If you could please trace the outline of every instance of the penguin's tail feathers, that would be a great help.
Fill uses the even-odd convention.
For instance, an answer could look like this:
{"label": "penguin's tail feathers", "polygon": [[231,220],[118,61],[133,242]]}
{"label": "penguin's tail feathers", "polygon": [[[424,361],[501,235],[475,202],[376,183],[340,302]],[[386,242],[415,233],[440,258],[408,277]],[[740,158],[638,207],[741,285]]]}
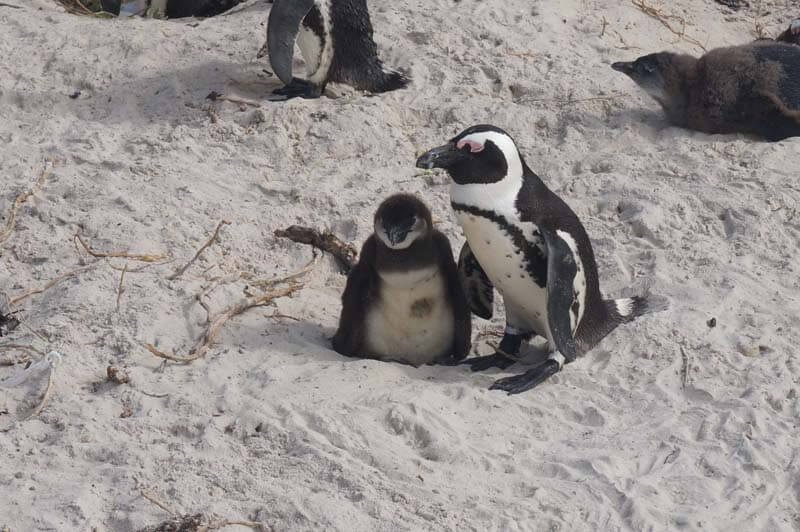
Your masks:
{"label": "penguin's tail feathers", "polygon": [[407,75],[401,72],[392,70],[388,71],[381,70],[381,75],[378,76],[370,90],[370,92],[377,93],[381,93],[404,88],[407,87],[411,80]]}
{"label": "penguin's tail feathers", "polygon": [[666,310],[669,306],[668,298],[648,293],[641,295],[604,301],[608,313],[618,325],[619,324],[630,322],[643,315]]}

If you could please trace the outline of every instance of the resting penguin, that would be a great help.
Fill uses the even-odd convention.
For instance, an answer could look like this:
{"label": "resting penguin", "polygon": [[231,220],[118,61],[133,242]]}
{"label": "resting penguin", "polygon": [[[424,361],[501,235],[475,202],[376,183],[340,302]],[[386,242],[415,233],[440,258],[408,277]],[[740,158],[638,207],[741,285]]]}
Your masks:
{"label": "resting penguin", "polygon": [[[296,97],[315,98],[321,95],[329,81],[348,84],[357,89],[377,93],[403,88],[410,80],[400,72],[385,71],[378,56],[366,0],[275,0],[269,15],[267,33],[267,43],[270,62],[275,73],[285,86],[272,92],[289,98]],[[308,70],[308,80],[296,78],[292,76],[292,63],[295,39],[299,46]]]}
{"label": "resting penguin", "polygon": [[209,17],[218,15],[234,7],[244,0],[148,0],[148,12],[159,14],[168,18],[201,17]]}
{"label": "resting penguin", "polygon": [[795,19],[785,31],[778,36],[776,40],[782,42],[793,44],[800,45],[800,19]]}
{"label": "resting penguin", "polygon": [[770,41],[757,41],[749,44],[712,50],[700,58],[664,52],[642,56],[632,62],[617,62],[612,64],[612,68],[629,76],[662,106],[668,119],[672,124],[709,133],[748,133],[758,135],[773,141],[800,135],[800,46]]}
{"label": "resting penguin", "polygon": [[471,314],[461,286],[448,238],[433,227],[430,211],[419,199],[406,193],[389,196],[379,207],[374,218],[374,232],[363,245],[358,262],[349,275],[342,299],[343,306],[338,329],[333,339],[333,348],[342,355],[404,362],[414,365],[455,362],[466,358],[471,345]]}
{"label": "resting penguin", "polygon": [[505,333],[496,354],[467,360],[474,371],[495,367],[506,368],[513,364],[522,342],[535,334],[546,338],[552,352],[545,363],[525,373],[496,381],[491,387],[513,394],[533,388],[590,349],[618,326],[642,315],[663,308],[663,299],[650,296],[603,300],[599,289],[598,274],[589,237],[575,213],[526,165],[512,138],[501,129],[490,125],[476,125],[464,131],[444,145],[424,153],[417,161],[417,168],[444,168],[452,179],[450,194],[451,203],[466,238],[459,262],[469,303],[475,314],[488,320],[492,314],[493,288],[503,296],[506,313]]}

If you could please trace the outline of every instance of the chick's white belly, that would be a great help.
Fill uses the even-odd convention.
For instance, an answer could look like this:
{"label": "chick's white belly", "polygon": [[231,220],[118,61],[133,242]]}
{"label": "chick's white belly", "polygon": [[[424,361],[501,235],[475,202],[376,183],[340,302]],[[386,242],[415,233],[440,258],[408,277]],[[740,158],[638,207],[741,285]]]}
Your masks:
{"label": "chick's white belly", "polygon": [[512,238],[497,222],[469,213],[456,211],[456,216],[462,228],[473,253],[495,288],[503,297],[508,323],[514,327],[530,332],[534,332],[548,339],[547,287],[539,287],[526,269],[523,255],[513,244]]}
{"label": "chick's white belly", "polygon": [[454,337],[454,318],[452,310],[447,303],[444,279],[437,269],[431,268],[408,273],[397,273],[381,276],[380,301],[371,308],[366,317],[365,347],[368,352],[381,358],[401,361],[416,365],[429,363],[439,357],[450,353]]}

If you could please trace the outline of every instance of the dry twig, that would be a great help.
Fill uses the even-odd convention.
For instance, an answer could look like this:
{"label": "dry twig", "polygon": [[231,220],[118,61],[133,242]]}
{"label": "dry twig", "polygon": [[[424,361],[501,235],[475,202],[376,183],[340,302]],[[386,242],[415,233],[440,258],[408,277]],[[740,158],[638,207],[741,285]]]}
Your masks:
{"label": "dry twig", "polygon": [[115,311],[119,313],[120,301],[121,297],[124,290],[123,287],[123,282],[125,274],[127,271],[127,263],[126,263],[121,273],[118,288],[116,302]]}
{"label": "dry twig", "polygon": [[178,355],[161,351],[151,344],[142,342],[143,347],[157,357],[176,362],[188,363],[203,357],[216,339],[225,323],[233,317],[255,307],[268,305],[278,298],[290,296],[304,285],[294,282],[290,282],[289,286],[252,297],[248,297],[235,304],[208,320],[207,327],[204,333],[196,342],[187,355]]}
{"label": "dry twig", "polygon": [[31,188],[19,194],[12,205],[10,212],[6,217],[6,228],[0,234],[0,244],[5,242],[9,237],[13,231],[14,225],[18,211],[22,204],[30,197],[40,190],[46,178],[50,175],[55,164],[53,160],[46,160],[44,166],[35,182]]}
{"label": "dry twig", "polygon": [[54,383],[55,371],[55,366],[51,365],[49,369],[48,381],[46,389],[38,406],[27,416],[22,419],[27,420],[39,415],[49,401],[51,391],[52,391]]}
{"label": "dry twig", "polygon": [[205,98],[212,101],[227,101],[233,103],[259,108],[262,105],[258,102],[254,101],[231,96],[226,96],[222,94],[215,91],[210,92]]}
{"label": "dry twig", "polygon": [[[633,5],[637,7],[649,16],[657,20],[679,38],[697,46],[705,52],[706,50],[705,46],[694,38],[690,37],[685,34],[686,21],[682,17],[675,15],[664,15],[658,8],[648,5],[645,0],[631,0]],[[683,27],[679,30],[675,29],[669,22],[670,19],[680,22]]]}
{"label": "dry twig", "polygon": [[326,231],[322,233],[315,229],[296,225],[294,225],[282,230],[275,230],[274,235],[281,238],[287,238],[295,242],[311,245],[317,248],[332,254],[339,262],[346,275],[355,266],[358,252],[355,247],[350,244],[344,242],[330,232]]}
{"label": "dry twig", "polygon": [[10,299],[9,305],[13,305],[26,298],[43,292],[47,290],[56,284],[66,279],[93,268],[97,266],[99,262],[96,262],[63,274],[53,279],[40,288],[32,290],[17,296]]}
{"label": "dry twig", "polygon": [[689,363],[688,356],[683,347],[684,346],[680,346],[680,350],[682,358],[681,380],[682,384],[682,389],[685,389],[688,379],[688,375]]}
{"label": "dry twig", "polygon": [[179,277],[198,259],[202,252],[210,246],[217,240],[220,229],[224,225],[228,225],[232,222],[224,219],[219,222],[219,223],[210,239],[197,251],[190,261],[167,277],[168,280],[173,280]]}
{"label": "dry twig", "polygon": [[102,252],[93,250],[81,237],[77,232],[74,237],[90,255],[100,258],[126,258],[143,262],[155,262],[169,258],[169,255],[164,253],[160,254],[137,254],[121,251]]}

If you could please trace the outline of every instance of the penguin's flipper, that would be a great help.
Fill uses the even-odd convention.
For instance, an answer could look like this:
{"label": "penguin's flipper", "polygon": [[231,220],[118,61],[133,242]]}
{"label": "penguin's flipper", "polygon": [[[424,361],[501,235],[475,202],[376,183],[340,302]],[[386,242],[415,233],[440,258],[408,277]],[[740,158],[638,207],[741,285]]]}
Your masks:
{"label": "penguin's flipper", "polygon": [[468,242],[465,242],[461,249],[458,262],[458,271],[460,280],[470,308],[474,314],[484,319],[491,319],[493,312],[493,305],[494,287],[480,264],[470,248]]}
{"label": "penguin's flipper", "polygon": [[454,320],[454,337],[451,352],[442,362],[448,364],[460,361],[467,357],[471,348],[471,315],[465,292],[460,277],[460,271],[456,266],[453,256],[452,249],[448,239],[444,234],[438,231],[434,231],[433,239],[440,262],[439,267],[445,277],[446,287],[448,298],[451,303]]}
{"label": "penguin's flipper", "polygon": [[[575,299],[573,284],[578,273],[578,269],[573,250],[565,239],[558,232],[541,226],[538,227],[547,244],[548,258],[547,292],[548,296],[548,322],[553,346],[555,350],[543,364],[522,374],[497,380],[489,388],[498,389],[513,394],[524,392],[540,384],[561,370],[564,364],[573,361],[577,358],[577,349],[573,334],[573,329],[570,311]],[[568,238],[568,234],[562,233]]]}
{"label": "penguin's flipper", "polygon": [[376,247],[374,234],[363,245],[358,262],[349,273],[345,289],[342,296],[342,310],[337,331],[332,339],[333,349],[340,354],[350,357],[370,358],[361,352],[366,331],[366,313],[376,293],[376,274],[371,265],[375,263]]}
{"label": "penguin's flipper", "polygon": [[280,80],[286,85],[290,85],[293,79],[292,73],[294,46],[301,22],[315,4],[315,0],[275,0],[268,17],[267,42],[271,67]]}

